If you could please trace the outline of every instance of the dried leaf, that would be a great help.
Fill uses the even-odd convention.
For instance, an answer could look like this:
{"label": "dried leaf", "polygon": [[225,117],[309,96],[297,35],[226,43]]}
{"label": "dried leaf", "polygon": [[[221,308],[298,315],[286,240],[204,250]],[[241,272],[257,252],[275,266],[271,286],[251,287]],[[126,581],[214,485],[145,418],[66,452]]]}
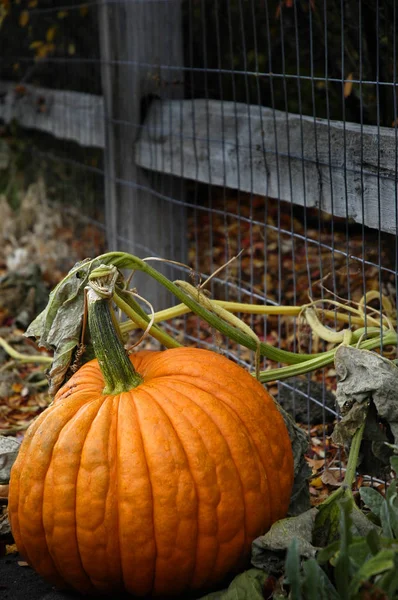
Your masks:
{"label": "dried leaf", "polygon": [[0,500],[9,498],[8,497],[9,491],[9,485],[7,484],[0,484]]}
{"label": "dried leaf", "polygon": [[348,411],[340,422],[336,424],[335,428],[332,435],[332,439],[335,444],[344,445],[349,445],[355,432],[362,424],[366,418],[369,406],[369,402],[361,404],[354,404],[350,410]]}
{"label": "dried leaf", "polygon": [[35,41],[31,43],[29,47],[31,49],[36,49],[42,46],[45,43],[42,41]]}
{"label": "dried leaf", "polygon": [[312,459],[308,457],[306,457],[306,461],[308,465],[312,468],[312,473],[316,475],[317,471],[325,466],[325,460],[323,459]]}
{"label": "dried leaf", "polygon": [[263,591],[264,583],[267,578],[267,574],[263,570],[255,569],[251,569],[235,577],[227,589],[223,591],[219,591],[211,593],[199,599],[201,600],[264,600]]}
{"label": "dried leaf", "polygon": [[4,537],[7,538],[10,536],[11,532],[11,528],[7,512],[6,513],[0,516],[0,537]]}
{"label": "dried leaf", "polygon": [[270,573],[281,571],[284,565],[285,553],[290,544],[295,537],[298,541],[301,556],[307,558],[315,556],[317,549],[312,543],[312,539],[314,524],[319,511],[315,507],[298,516],[285,519],[283,519],[273,524],[271,528],[266,534],[255,539],[252,545],[252,563],[255,567],[260,568]]}
{"label": "dried leaf", "polygon": [[323,486],[323,481],[321,476],[319,476],[311,480],[311,486],[315,488],[322,488]]}
{"label": "dried leaf", "polygon": [[305,459],[305,454],[308,449],[309,440],[307,434],[301,429],[297,425],[284,409],[277,403],[276,404],[278,409],[281,413],[284,419],[289,435],[292,447],[294,462],[294,481],[288,513],[291,517],[302,513],[310,507],[310,503],[308,487],[308,479],[311,474]]}
{"label": "dried leaf", "polygon": [[37,49],[36,54],[36,58],[40,59],[45,58],[49,55],[55,51],[55,45],[51,43],[45,43]]}
{"label": "dried leaf", "polygon": [[363,422],[366,417],[366,424],[364,434],[364,441],[361,448],[361,470],[369,474],[380,474],[384,468],[389,468],[389,458],[392,452],[384,442],[388,440],[385,431],[380,428],[380,422],[387,424],[394,438],[394,442],[398,444],[398,405],[396,401],[396,397],[398,386],[398,367],[391,361],[373,352],[352,347],[342,346],[336,351],[335,360],[336,370],[339,377],[336,393],[336,399],[344,418],[336,425],[332,438],[335,443],[344,444],[349,444],[353,433]]}
{"label": "dried leaf", "polygon": [[31,324],[24,335],[36,338],[40,346],[50,350],[54,350],[54,359],[49,374],[49,392],[52,397],[63,383],[74,353],[80,342],[84,308],[84,289],[87,284],[89,274],[93,268],[99,266],[99,261],[88,259],[76,264],[71,270],[66,278],[61,281],[51,293],[47,307]]}
{"label": "dried leaf", "polygon": [[352,78],[353,80],[353,73],[349,73],[344,84],[344,98],[346,98],[350,96],[352,91],[353,85]]}
{"label": "dried leaf", "polygon": [[323,473],[321,477],[321,482],[322,480],[323,484],[328,485],[335,487],[340,487],[343,483],[342,479],[341,482],[332,471],[326,469]]}
{"label": "dried leaf", "polygon": [[28,24],[29,20],[29,12],[25,10],[20,13],[19,20],[19,24],[21,27],[25,27]]}
{"label": "dried leaf", "polygon": [[54,40],[57,29],[57,27],[55,26],[53,26],[49,28],[46,33],[46,41],[50,43]]}

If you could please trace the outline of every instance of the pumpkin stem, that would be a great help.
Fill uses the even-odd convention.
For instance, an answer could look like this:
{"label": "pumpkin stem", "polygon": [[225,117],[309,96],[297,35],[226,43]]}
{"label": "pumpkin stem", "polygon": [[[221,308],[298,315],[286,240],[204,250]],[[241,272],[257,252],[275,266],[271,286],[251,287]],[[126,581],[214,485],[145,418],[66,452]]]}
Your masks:
{"label": "pumpkin stem", "polygon": [[96,357],[105,381],[104,394],[118,394],[136,387],[142,382],[142,378],[135,370],[117,333],[112,315],[112,310],[110,304],[111,301],[109,297],[102,297],[92,288],[88,287],[87,292],[88,314],[88,321],[90,333]]}

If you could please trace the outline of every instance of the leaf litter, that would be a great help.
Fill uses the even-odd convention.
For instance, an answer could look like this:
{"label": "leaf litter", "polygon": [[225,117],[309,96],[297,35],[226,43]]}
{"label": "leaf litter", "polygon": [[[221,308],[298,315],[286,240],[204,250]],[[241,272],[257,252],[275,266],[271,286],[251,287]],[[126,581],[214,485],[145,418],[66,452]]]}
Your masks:
{"label": "leaf litter", "polygon": [[[306,249],[299,247],[289,234],[293,228],[298,232],[304,232],[300,221],[283,212],[279,217],[270,204],[266,221],[271,227],[265,239],[262,234],[263,228],[260,216],[250,215],[255,220],[260,218],[259,224],[250,225],[244,220],[238,226],[233,221],[236,216],[236,200],[232,198],[226,202],[230,216],[225,221],[214,215],[211,224],[190,218],[190,258],[193,269],[208,273],[224,263],[226,258],[239,249],[237,239],[246,251],[239,264],[228,268],[226,279],[233,284],[238,281],[245,287],[261,293],[267,292],[267,298],[285,303],[303,304],[308,302],[308,264],[314,280],[321,277],[319,248],[309,245]],[[0,433],[11,434],[20,439],[27,426],[48,404],[48,394],[43,384],[43,391],[38,391],[34,385],[44,381],[43,367],[19,364],[9,359],[0,372],[0,390],[1,394]],[[42,280],[47,290],[53,287],[66,272],[74,260],[61,244],[61,251],[58,256],[52,241],[57,238],[59,223],[56,217],[48,237],[48,247],[43,239],[37,242],[38,232],[32,231],[16,241],[8,237],[0,247],[0,274],[7,277],[19,269],[23,270],[32,259],[41,265]],[[341,486],[346,461],[345,452],[330,437],[334,422],[307,424],[303,422],[299,426],[310,438],[310,445],[306,455],[306,464],[311,504],[315,507],[328,497],[332,489]],[[268,316],[266,326],[263,317],[253,316],[247,320],[260,338],[283,348],[297,351],[297,343],[301,350],[308,351],[313,343],[310,336],[292,326],[292,319]],[[4,294],[0,284],[0,324],[3,336],[11,342],[23,346],[23,352],[41,353],[33,342],[22,337],[23,331],[16,327],[16,315],[7,303],[1,304]],[[183,319],[176,319],[174,325],[185,329],[185,333],[213,346],[222,344],[224,340],[215,337],[214,331],[194,315],[189,315]],[[363,282],[355,268],[348,267],[336,254],[334,272],[340,295],[344,296],[349,278],[353,298],[363,290]],[[312,377],[332,391],[335,386],[335,370],[331,368]],[[31,293],[36,302],[41,292],[17,289],[22,300],[13,305],[20,308]],[[368,282],[377,282],[377,267],[370,267],[366,274]],[[43,183],[39,180],[36,192],[31,190],[26,206],[32,206],[32,194],[43,194]],[[350,240],[355,252],[360,253],[362,242],[358,237]],[[264,199],[254,200],[253,205],[260,215],[264,208]],[[239,351],[241,360],[251,361],[251,354],[245,349]],[[211,230],[213,237],[212,252],[204,250]],[[199,247],[194,242],[195,226],[200,228]],[[344,236],[335,231],[335,246],[343,242]],[[84,246],[76,253],[79,260],[87,256]],[[90,254],[95,256],[101,252],[101,241]],[[216,596],[222,598],[237,597],[232,586],[229,595]],[[227,299],[238,299],[239,294],[230,291]],[[278,267],[280,259],[286,276],[282,276]],[[380,490],[385,490],[381,481],[373,486]],[[256,568],[248,576],[256,581]],[[326,263],[331,257],[321,253],[321,257]],[[63,224],[64,238],[70,240],[73,235],[66,234]],[[357,488],[365,480],[360,476],[357,481]],[[314,507],[302,515],[313,515]],[[278,393],[278,387],[272,386],[271,393]],[[315,229],[306,233],[315,238]],[[285,233],[277,230],[277,220]],[[267,260],[267,271],[264,275],[264,260]],[[99,232],[92,237],[102,240]],[[245,206],[241,207],[242,215],[247,212]],[[51,222],[51,211],[48,206],[48,217]],[[243,583],[248,575],[241,574]],[[6,373],[4,386],[1,376]],[[46,263],[45,256],[50,256],[51,260]],[[41,200],[36,205],[42,208]],[[251,294],[243,291],[243,296]]]}

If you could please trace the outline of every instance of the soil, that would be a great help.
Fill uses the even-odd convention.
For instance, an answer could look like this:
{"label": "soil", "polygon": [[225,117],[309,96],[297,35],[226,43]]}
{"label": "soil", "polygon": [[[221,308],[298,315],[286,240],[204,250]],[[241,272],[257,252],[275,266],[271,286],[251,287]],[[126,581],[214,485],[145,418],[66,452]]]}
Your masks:
{"label": "soil", "polygon": [[73,593],[57,591],[50,584],[46,582],[31,568],[27,566],[21,566],[17,563],[23,560],[19,554],[3,556],[0,560],[0,600],[79,600],[83,598],[81,595]]}

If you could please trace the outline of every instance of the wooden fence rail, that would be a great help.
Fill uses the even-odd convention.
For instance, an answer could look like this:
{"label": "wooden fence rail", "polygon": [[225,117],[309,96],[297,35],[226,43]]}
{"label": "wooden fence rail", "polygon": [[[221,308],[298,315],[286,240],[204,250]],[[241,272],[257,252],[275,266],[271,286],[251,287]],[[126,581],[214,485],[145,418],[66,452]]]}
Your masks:
{"label": "wooden fence rail", "polygon": [[[198,100],[160,100],[152,103],[135,144],[134,164],[147,170],[268,196],[310,207],[318,207],[328,213],[397,235],[397,133],[393,129],[330,121],[276,111],[269,108],[235,103]],[[8,123],[14,118],[24,127],[38,129],[63,139],[74,141],[82,145],[104,148],[105,142],[104,102],[101,96],[26,86],[24,94],[9,82],[0,84],[0,119]]]}

